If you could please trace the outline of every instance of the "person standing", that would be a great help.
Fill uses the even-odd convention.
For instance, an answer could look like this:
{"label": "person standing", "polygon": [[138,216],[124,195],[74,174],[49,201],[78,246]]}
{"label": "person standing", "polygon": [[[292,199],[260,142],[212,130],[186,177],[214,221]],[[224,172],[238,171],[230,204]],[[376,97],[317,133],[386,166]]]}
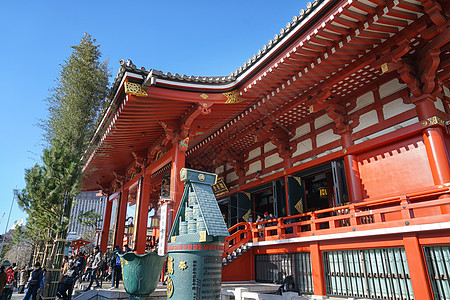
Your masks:
{"label": "person standing", "polygon": [[31,276],[30,280],[28,284],[28,290],[23,300],[28,300],[31,296],[32,300],[36,300],[38,290],[43,279],[43,271],[41,268],[41,264],[37,261],[34,266],[34,270],[31,274]]}
{"label": "person standing", "polygon": [[89,285],[87,289],[89,290],[91,288],[94,281],[95,279],[96,284],[96,288],[100,287],[99,281],[98,281],[97,277],[97,273],[102,266],[103,262],[102,257],[103,255],[101,251],[100,250],[99,246],[95,246],[94,251],[94,259],[92,265],[92,269],[90,277],[90,281]]}
{"label": "person standing", "polygon": [[19,275],[18,288],[18,292],[19,294],[23,294],[24,292],[25,286],[27,282],[29,277],[28,274],[27,266],[26,266],[20,271]]}
{"label": "person standing", "polygon": [[1,266],[0,269],[0,296],[2,295],[4,288],[7,282],[7,275],[5,271],[5,266]]}
{"label": "person standing", "polygon": [[113,253],[110,262],[110,266],[112,269],[112,273],[111,288],[109,289],[117,289],[119,285],[119,282],[121,278],[121,261],[119,255],[119,254],[123,254],[119,246],[115,245]]}
{"label": "person standing", "polygon": [[69,300],[71,299],[74,285],[79,275],[78,269],[73,262],[69,264],[69,268],[67,271],[60,294],[61,294],[62,298],[65,299]]}

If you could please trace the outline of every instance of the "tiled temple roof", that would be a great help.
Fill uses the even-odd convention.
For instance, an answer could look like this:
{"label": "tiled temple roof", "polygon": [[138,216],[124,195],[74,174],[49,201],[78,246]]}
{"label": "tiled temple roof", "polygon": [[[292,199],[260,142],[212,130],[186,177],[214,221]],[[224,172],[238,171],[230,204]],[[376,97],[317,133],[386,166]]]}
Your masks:
{"label": "tiled temple roof", "polygon": [[302,9],[299,11],[299,15],[294,16],[292,22],[288,22],[285,28],[281,28],[280,33],[275,35],[273,39],[269,40],[268,44],[263,46],[262,50],[260,50],[241,66],[229,75],[225,76],[200,76],[173,74],[169,72],[164,73],[163,71],[153,69],[147,70],[142,66],[139,70],[133,63],[131,60],[120,60],[119,64],[121,65],[114,82],[114,91],[119,86],[124,74],[130,72],[141,75],[145,78],[150,72],[154,77],[182,83],[194,83],[205,85],[215,85],[228,84],[233,82],[258,62],[265,57],[267,53],[283,41],[296,27],[296,26],[311,14],[319,4],[328,0],[316,0],[313,2],[307,2],[307,9]]}

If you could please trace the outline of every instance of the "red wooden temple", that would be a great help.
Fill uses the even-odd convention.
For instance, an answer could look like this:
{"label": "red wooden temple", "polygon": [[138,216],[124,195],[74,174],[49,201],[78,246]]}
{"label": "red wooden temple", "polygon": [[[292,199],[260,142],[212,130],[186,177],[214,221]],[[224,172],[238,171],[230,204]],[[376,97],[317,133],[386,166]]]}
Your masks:
{"label": "red wooden temple", "polygon": [[[217,173],[222,181],[215,187],[219,204],[231,235],[225,243],[223,281],[281,282],[289,275],[293,275],[298,291],[305,294],[393,299],[448,299],[450,295],[450,165],[449,161],[450,137],[448,131],[450,116],[450,59],[449,0],[317,0],[309,4],[267,44],[237,70],[227,76],[188,76],[138,68],[130,61],[123,62],[114,84],[111,104],[84,158],[84,190],[100,189],[109,196],[100,245],[104,252],[110,244],[123,244],[127,207],[135,207],[133,235],[127,240],[140,254],[159,240],[159,231],[149,223],[148,211],[157,212],[161,202],[169,203],[169,223],[176,212],[183,190],[179,177],[180,168],[186,167]],[[266,213],[273,215],[273,219],[255,222]]]}

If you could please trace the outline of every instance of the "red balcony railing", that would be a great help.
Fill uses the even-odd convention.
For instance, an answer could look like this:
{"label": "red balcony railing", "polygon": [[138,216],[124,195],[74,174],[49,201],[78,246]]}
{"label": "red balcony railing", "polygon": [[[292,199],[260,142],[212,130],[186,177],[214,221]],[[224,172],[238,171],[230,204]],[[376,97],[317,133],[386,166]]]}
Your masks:
{"label": "red balcony railing", "polygon": [[239,223],[229,228],[230,236],[226,238],[224,256],[230,254],[241,246],[249,242],[267,241],[312,236],[385,228],[426,224],[450,221],[450,187],[435,187],[416,192],[390,197],[368,200],[363,202],[309,212],[297,215],[268,220],[256,223]]}

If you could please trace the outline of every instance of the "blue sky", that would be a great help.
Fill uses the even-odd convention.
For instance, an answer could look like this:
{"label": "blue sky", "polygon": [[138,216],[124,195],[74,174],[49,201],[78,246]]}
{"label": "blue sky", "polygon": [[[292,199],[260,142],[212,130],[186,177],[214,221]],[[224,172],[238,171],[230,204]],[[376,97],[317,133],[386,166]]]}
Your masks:
{"label": "blue sky", "polygon": [[[4,233],[14,188],[24,188],[24,170],[39,162],[43,147],[42,132],[36,125],[40,119],[46,118],[46,107],[43,100],[49,95],[49,89],[53,87],[63,62],[71,53],[70,46],[77,45],[85,32],[97,40],[104,59],[108,59],[113,78],[117,75],[120,59],[131,59],[136,66],[189,75],[228,75],[253,56],[301,10],[306,8],[307,1],[283,0],[274,1],[236,0],[218,1],[45,1],[0,1],[0,31],[2,38],[0,53],[2,64],[0,79],[2,114],[0,118],[1,141],[0,156],[0,233]],[[14,203],[9,227],[16,220],[27,217]]]}

